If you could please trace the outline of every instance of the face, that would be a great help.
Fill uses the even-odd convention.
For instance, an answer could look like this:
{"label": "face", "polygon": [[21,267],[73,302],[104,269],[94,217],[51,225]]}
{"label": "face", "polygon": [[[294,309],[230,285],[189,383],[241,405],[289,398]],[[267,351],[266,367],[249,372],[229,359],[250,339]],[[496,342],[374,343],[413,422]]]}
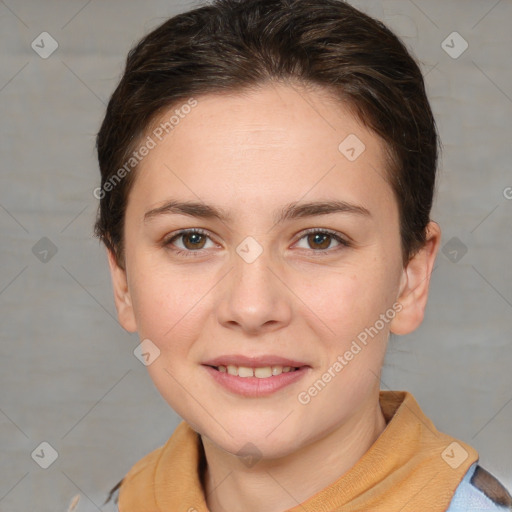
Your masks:
{"label": "face", "polygon": [[[399,334],[409,332],[421,322],[429,273],[437,245],[418,255],[406,269],[402,266],[398,206],[385,176],[384,146],[378,137],[363,127],[340,103],[328,98],[321,90],[308,92],[288,85],[272,85],[247,94],[197,97],[197,104],[161,142],[154,136],[156,145],[141,162],[128,202],[125,221],[125,270],[121,270],[110,257],[119,320],[128,331],[138,331],[141,340],[150,339],[156,358],[147,368],[157,388],[173,409],[211,442],[233,454],[251,442],[265,458],[286,456],[339,428],[375,404],[379,388],[379,377],[390,329]],[[229,362],[242,375],[250,368],[260,368],[252,378],[222,372]],[[199,204],[194,208],[176,206],[183,202]],[[282,366],[300,369],[279,374]]]}

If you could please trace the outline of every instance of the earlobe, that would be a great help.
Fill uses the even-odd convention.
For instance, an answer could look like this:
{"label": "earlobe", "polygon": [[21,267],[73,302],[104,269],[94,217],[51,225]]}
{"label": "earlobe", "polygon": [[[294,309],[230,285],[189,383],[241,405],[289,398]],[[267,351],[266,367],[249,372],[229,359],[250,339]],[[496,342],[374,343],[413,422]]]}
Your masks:
{"label": "earlobe", "polygon": [[123,328],[129,332],[134,332],[137,330],[136,325],[131,296],[129,291],[126,270],[119,266],[115,257],[111,250],[107,249],[107,253],[109,265],[113,287],[114,297],[119,322]]}
{"label": "earlobe", "polygon": [[428,297],[430,279],[441,238],[441,232],[438,224],[432,221],[427,225],[426,243],[411,259],[403,271],[401,279],[399,295],[396,301],[401,304],[402,308],[391,323],[390,329],[392,333],[400,335],[408,334],[413,331],[420,325],[423,320]]}

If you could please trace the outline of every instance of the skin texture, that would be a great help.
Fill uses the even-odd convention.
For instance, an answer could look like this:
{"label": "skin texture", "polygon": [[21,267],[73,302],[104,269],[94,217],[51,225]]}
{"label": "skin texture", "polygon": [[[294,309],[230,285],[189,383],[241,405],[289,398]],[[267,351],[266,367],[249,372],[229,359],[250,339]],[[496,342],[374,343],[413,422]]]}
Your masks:
{"label": "skin texture", "polygon": [[[385,177],[384,151],[381,139],[361,125],[343,104],[333,102],[321,89],[307,91],[288,84],[271,84],[251,93],[199,96],[197,106],[142,161],[129,197],[125,221],[125,271],[109,255],[116,305],[121,326],[156,344],[161,354],[148,368],[152,380],[170,406],[202,435],[208,465],[204,484],[210,511],[278,512],[297,505],[337,479],[356,463],[386,427],[379,404],[380,374],[390,330],[397,334],[408,334],[421,323],[427,299],[429,280],[440,240],[438,224],[430,222],[426,244],[404,268],[402,264],[397,202]],[[245,398],[223,389],[212,378],[200,363],[223,354],[263,355],[272,354],[295,359],[311,366],[304,378],[267,397]],[[401,310],[306,406],[297,399],[349,349],[353,340],[399,302]],[[371,215],[344,212],[293,219],[276,225],[273,214],[289,203],[339,199],[366,208]],[[233,216],[230,222],[173,214],[156,215],[144,222],[144,214],[172,198],[215,205]],[[349,134],[355,134],[367,148],[354,162],[349,160],[337,148]],[[249,264],[235,250],[248,235],[258,241],[263,252]],[[306,236],[302,232],[309,228],[334,230],[351,245],[343,246],[333,238]],[[248,442],[257,447],[258,461],[250,467],[237,454]],[[194,240],[184,235],[165,245],[179,229],[203,228],[209,235]],[[188,255],[178,255],[172,248],[184,250]]]}

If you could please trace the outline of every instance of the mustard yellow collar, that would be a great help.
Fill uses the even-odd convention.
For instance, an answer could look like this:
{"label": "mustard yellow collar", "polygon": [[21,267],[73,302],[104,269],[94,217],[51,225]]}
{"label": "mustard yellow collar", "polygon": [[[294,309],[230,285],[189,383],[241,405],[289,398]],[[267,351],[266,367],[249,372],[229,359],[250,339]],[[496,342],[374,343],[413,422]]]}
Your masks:
{"label": "mustard yellow collar", "polygon": [[[380,391],[380,403],[387,425],[385,429],[366,453],[348,472],[301,504],[286,512],[318,512],[322,511],[355,512],[425,511],[434,512],[444,512],[448,507],[457,486],[472,463],[478,460],[478,451],[465,443],[437,430],[432,422],[425,416],[411,393],[404,391]],[[205,460],[200,436],[183,420],[163,447],[151,452],[133,466],[123,481],[119,495],[119,512],[208,512],[200,479],[200,465]]]}

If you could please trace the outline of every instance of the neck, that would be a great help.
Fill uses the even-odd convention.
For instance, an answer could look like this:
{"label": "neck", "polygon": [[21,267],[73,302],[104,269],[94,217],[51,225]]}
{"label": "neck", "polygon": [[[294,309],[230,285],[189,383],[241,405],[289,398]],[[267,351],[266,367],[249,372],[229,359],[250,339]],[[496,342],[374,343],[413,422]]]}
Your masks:
{"label": "neck", "polygon": [[227,453],[203,437],[206,460],[203,482],[208,509],[212,512],[280,512],[296,506],[332,483],[352,468],[371,446],[386,427],[386,422],[381,410],[377,394],[377,399],[373,396],[368,406],[360,409],[357,415],[325,436],[280,459],[261,459],[254,467],[242,469],[237,457]]}

